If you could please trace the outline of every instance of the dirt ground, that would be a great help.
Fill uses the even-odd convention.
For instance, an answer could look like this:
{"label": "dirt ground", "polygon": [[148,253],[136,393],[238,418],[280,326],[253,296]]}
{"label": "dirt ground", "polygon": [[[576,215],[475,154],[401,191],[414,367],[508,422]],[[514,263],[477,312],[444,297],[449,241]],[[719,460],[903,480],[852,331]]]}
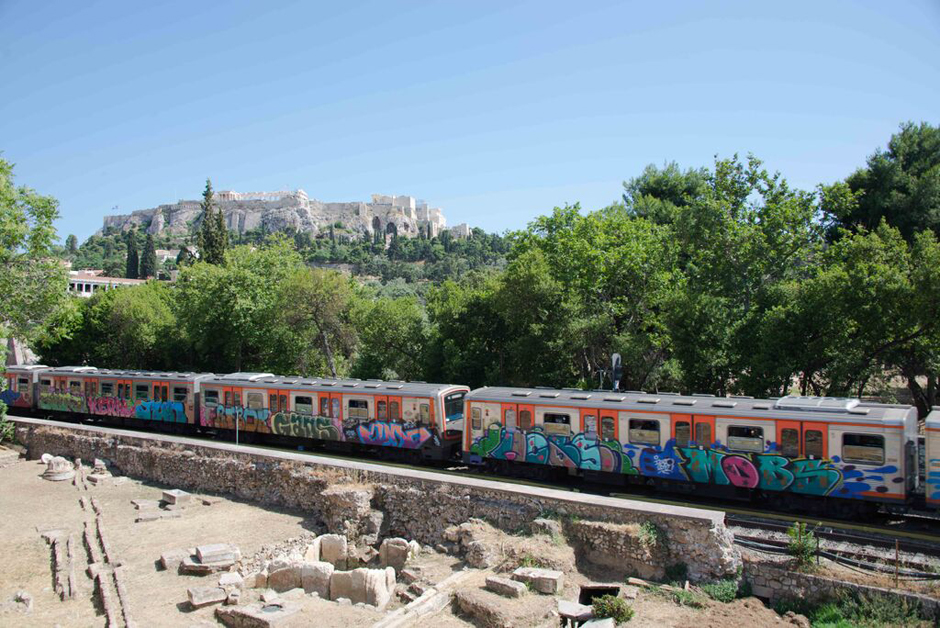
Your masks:
{"label": "dirt ground", "polygon": [[[125,565],[130,612],[139,626],[218,626],[214,613],[216,606],[193,610],[186,599],[189,586],[215,586],[219,575],[198,577],[158,569],[157,561],[163,552],[214,543],[231,543],[239,548],[244,558],[300,536],[325,532],[301,513],[274,510],[222,498],[210,506],[197,503],[182,510],[182,518],[134,523],[140,513],[131,500],[158,500],[166,487],[147,484],[128,478],[103,486],[92,486],[86,491],[69,481],[53,482],[40,478],[46,466],[36,461],[22,461],[0,469],[0,626],[105,626],[106,620],[99,607],[92,580],[84,574],[89,560],[80,542],[85,521],[94,521],[94,513],[81,506],[81,497],[94,497],[102,513],[113,554]],[[629,625],[635,627],[690,626],[705,628],[721,626],[793,626],[753,598],[728,604],[706,601],[703,609],[680,606],[662,595],[641,589],[633,605],[637,613]],[[537,557],[544,565],[567,572],[563,599],[577,600],[580,584],[603,580],[604,575],[577,563],[572,549],[558,539],[547,536],[512,536],[491,530],[492,540],[500,555],[493,568],[474,571],[462,586],[482,589],[487,574],[506,572]],[[386,615],[373,609],[342,605],[294,592],[282,595],[302,608],[283,625],[297,628],[304,626],[355,628],[371,626]],[[79,542],[75,557],[77,595],[72,600],[60,601],[54,590],[51,549],[40,533],[52,527],[74,533]],[[519,599],[494,598],[513,626],[559,626],[555,600],[532,592]],[[413,564],[429,585],[438,582],[464,567],[458,558],[425,550]],[[467,628],[484,624],[449,607],[413,625],[446,628]],[[22,590],[32,598],[31,611],[13,599]],[[386,611],[399,609],[403,603],[395,598]],[[245,593],[248,602],[258,597],[260,590]]]}

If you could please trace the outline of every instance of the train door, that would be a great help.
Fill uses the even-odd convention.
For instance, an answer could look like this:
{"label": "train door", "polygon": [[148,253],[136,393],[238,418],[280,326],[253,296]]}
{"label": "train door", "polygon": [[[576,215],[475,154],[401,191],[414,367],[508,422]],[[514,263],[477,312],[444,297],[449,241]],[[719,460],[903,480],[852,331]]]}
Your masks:
{"label": "train door", "polygon": [[389,422],[388,397],[384,395],[375,395],[373,398],[375,405],[374,420],[382,422]]}
{"label": "train door", "polygon": [[[223,405],[225,409],[224,415],[219,426],[219,417],[216,418],[216,426],[234,430],[236,428],[235,421],[241,420],[242,410],[242,389],[239,387],[226,386],[222,388],[223,401]],[[244,426],[239,425],[239,430]]]}
{"label": "train door", "polygon": [[337,421],[341,423],[343,419],[342,404],[342,393],[329,392],[330,404],[330,409],[331,413],[330,416],[335,420],[334,425]]}
{"label": "train door", "polygon": [[599,415],[599,436],[602,441],[615,441],[620,442],[620,436],[618,416],[617,411],[609,409],[601,409]]}
{"label": "train door", "polygon": [[518,429],[524,432],[531,431],[535,425],[535,419],[534,406],[530,404],[518,404]]}
{"label": "train door", "polygon": [[799,421],[779,420],[775,420],[776,426],[776,433],[777,453],[788,458],[797,458],[801,457],[801,429]]}
{"label": "train door", "polygon": [[692,439],[690,444],[697,446],[710,448],[714,443],[716,438],[715,429],[715,418],[711,416],[692,415]]}
{"label": "train door", "polygon": [[512,403],[503,403],[501,406],[501,421],[507,432],[516,432],[519,428],[518,404]]}
{"label": "train door", "polygon": [[674,447],[688,447],[692,439],[692,416],[683,414],[673,414],[671,417],[672,431],[671,435],[674,441]]}
{"label": "train door", "polygon": [[801,424],[803,449],[801,454],[808,459],[821,460],[828,459],[828,436],[827,432],[828,424],[824,423],[804,422]]}

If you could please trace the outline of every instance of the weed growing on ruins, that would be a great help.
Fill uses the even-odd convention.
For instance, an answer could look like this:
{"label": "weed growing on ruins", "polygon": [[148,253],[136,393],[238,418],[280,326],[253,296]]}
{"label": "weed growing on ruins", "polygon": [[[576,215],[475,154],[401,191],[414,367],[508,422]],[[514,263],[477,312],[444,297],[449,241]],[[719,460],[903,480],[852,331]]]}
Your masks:
{"label": "weed growing on ruins", "polygon": [[518,565],[519,567],[538,568],[544,568],[549,566],[544,560],[529,553],[525,553],[520,557]]}
{"label": "weed growing on ruins", "polygon": [[714,600],[725,603],[730,603],[739,596],[739,584],[737,580],[731,578],[700,585],[700,587],[704,593]]}
{"label": "weed growing on ruins", "polygon": [[806,570],[813,568],[813,562],[817,547],[817,541],[815,536],[812,531],[808,530],[807,524],[799,522],[795,522],[787,531],[790,541],[787,548],[788,553],[795,559],[797,569]]}
{"label": "weed growing on ruins", "polygon": [[859,627],[864,628],[884,628],[898,626],[919,626],[925,624],[920,618],[923,609],[919,603],[913,603],[901,598],[879,595],[869,596],[856,592],[844,591],[834,598],[817,604],[812,604],[801,598],[791,598],[779,601],[774,606],[775,611],[782,615],[789,611],[806,616],[814,627],[839,628]]}
{"label": "weed growing on ruins", "polygon": [[604,595],[594,599],[592,604],[594,617],[599,618],[612,618],[617,623],[624,623],[630,621],[634,615],[634,609],[622,598],[612,595]]}
{"label": "weed growing on ruins", "polygon": [[[0,444],[7,442],[12,443],[13,439],[14,439],[15,427],[13,423],[7,419],[4,412],[0,412]],[[0,405],[2,405],[1,401]]]}
{"label": "weed growing on ruins", "polygon": [[665,534],[658,526],[651,522],[645,522],[640,526],[639,533],[639,538],[640,542],[646,549],[650,550],[659,547],[664,546],[666,539]]}
{"label": "weed growing on ruins", "polygon": [[692,608],[703,608],[705,605],[704,598],[699,594],[682,589],[667,591],[660,589],[660,591],[672,599],[672,601],[681,606]]}

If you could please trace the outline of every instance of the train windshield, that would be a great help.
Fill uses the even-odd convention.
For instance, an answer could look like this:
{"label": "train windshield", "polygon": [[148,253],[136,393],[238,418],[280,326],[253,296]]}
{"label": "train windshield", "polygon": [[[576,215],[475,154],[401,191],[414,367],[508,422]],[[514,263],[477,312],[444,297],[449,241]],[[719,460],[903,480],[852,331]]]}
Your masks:
{"label": "train windshield", "polygon": [[463,419],[463,415],[464,405],[463,400],[467,392],[460,392],[451,394],[444,397],[444,407],[446,419],[449,422]]}

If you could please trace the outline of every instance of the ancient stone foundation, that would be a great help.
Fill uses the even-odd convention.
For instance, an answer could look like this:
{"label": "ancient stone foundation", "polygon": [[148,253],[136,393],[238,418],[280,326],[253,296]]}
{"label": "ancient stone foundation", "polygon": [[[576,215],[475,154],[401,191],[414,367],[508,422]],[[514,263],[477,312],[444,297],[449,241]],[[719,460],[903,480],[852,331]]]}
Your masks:
{"label": "ancient stone foundation", "polygon": [[[152,438],[81,426],[55,427],[19,421],[16,434],[33,459],[44,453],[89,459],[104,458],[127,475],[193,491],[229,495],[267,505],[300,509],[326,524],[327,529],[347,536],[350,542],[366,546],[380,537],[402,537],[435,547],[461,551],[461,545],[445,538],[445,530],[474,518],[483,519],[503,531],[533,530],[533,521],[547,515],[564,523],[565,532],[585,560],[623,573],[657,577],[670,565],[685,563],[691,580],[711,580],[734,575],[742,562],[721,513],[657,505],[424,472],[405,471],[365,463],[340,461],[260,450],[233,452],[224,444],[165,437]],[[390,556],[401,548],[386,548]]]}

